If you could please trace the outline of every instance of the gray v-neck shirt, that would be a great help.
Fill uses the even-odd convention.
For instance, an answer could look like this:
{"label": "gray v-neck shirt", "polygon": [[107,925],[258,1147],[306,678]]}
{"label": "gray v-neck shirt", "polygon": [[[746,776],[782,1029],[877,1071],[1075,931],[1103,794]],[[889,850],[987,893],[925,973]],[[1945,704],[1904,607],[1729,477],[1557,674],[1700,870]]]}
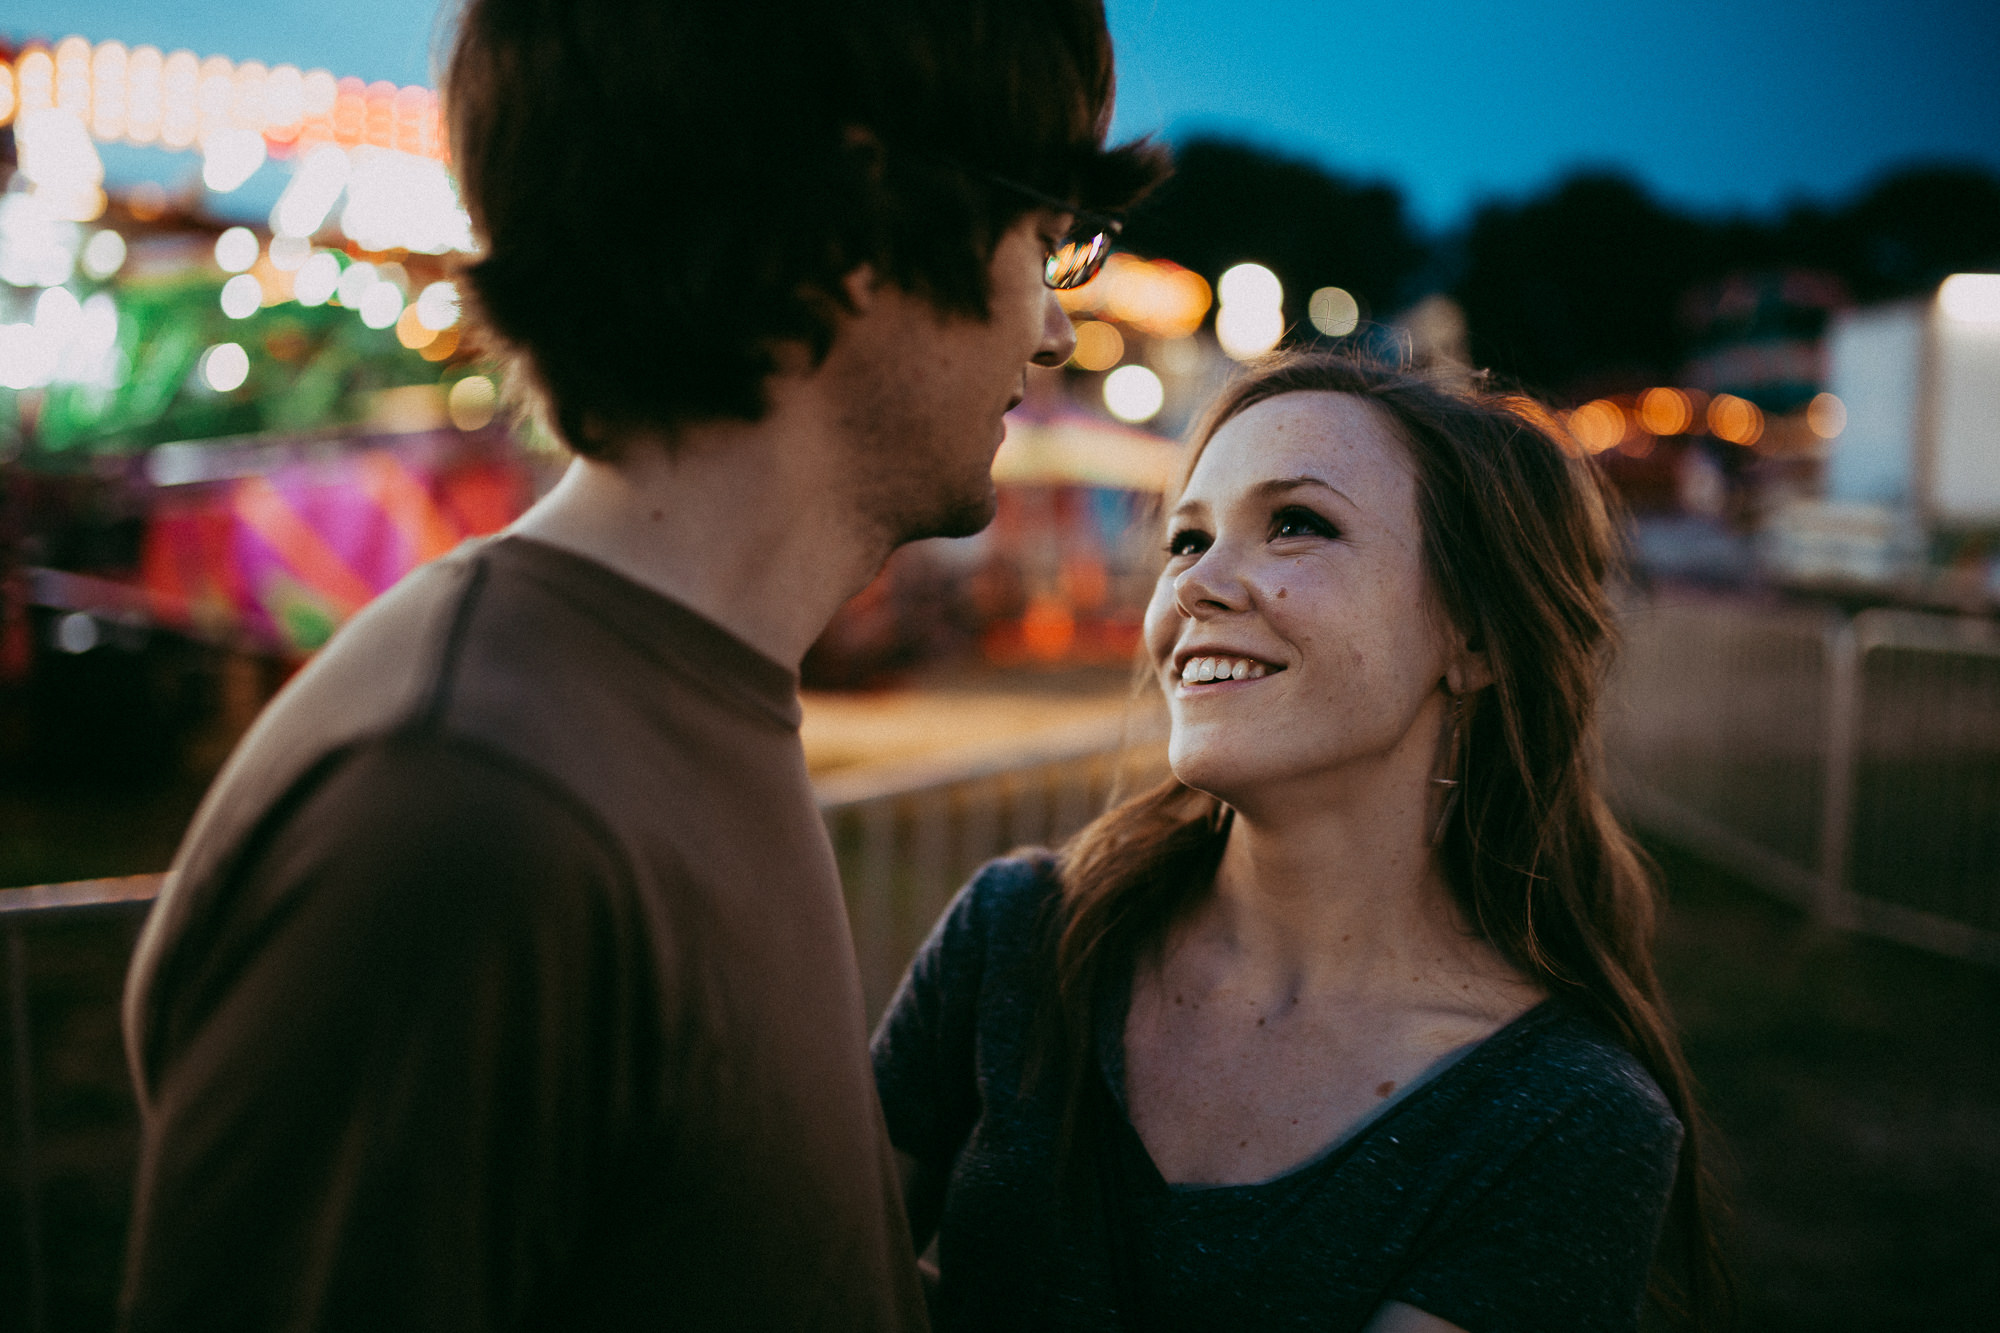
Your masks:
{"label": "gray v-neck shirt", "polygon": [[1064,1203],[1055,1178],[1061,1102],[1048,1080],[1024,1084],[1024,1069],[1047,964],[1039,943],[1057,889],[1045,857],[992,862],[961,892],[915,960],[873,1041],[876,1075],[893,1143],[949,1180],[938,1236],[941,1281],[935,1311],[939,1329],[1361,1329],[1384,1302],[1402,1301],[1472,1331],[1635,1329],[1677,1161],[1682,1129],[1650,1076],[1618,1043],[1569,1006],[1552,1000],[1434,1066],[1399,1097],[1302,1165],[1260,1184],[1178,1188],[1163,1180],[1123,1111],[1122,1002],[1099,1014],[1099,1070],[1109,1101],[1090,1203]]}

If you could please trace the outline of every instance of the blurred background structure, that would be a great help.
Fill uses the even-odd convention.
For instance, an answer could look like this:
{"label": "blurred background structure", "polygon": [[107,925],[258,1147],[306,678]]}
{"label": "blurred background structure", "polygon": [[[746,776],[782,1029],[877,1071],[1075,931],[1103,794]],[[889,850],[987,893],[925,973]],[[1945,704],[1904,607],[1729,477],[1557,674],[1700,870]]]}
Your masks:
{"label": "blurred background structure", "polygon": [[[1659,14],[1553,2],[1516,14],[1431,2],[1366,17],[1319,5],[1112,0],[1122,75],[1118,134],[1165,133],[1180,165],[1094,282],[1065,296],[1079,335],[1069,366],[1035,374],[996,463],[1000,516],[980,537],[908,547],[845,609],[806,661],[806,746],[844,871],[871,1005],[877,1006],[956,884],[983,857],[1078,828],[1109,795],[1160,773],[1159,713],[1130,690],[1130,665],[1158,557],[1155,516],[1187,427],[1235,364],[1281,345],[1351,346],[1458,377],[1484,370],[1545,400],[1626,499],[1632,561],[1607,731],[1619,802],[1661,858],[1670,897],[1663,967],[1726,1141],[1749,1326],[1856,1329],[1989,1319],[2000,1300],[2000,91],[2000,18],[1972,6],[1684,5]],[[433,17],[372,0],[331,7],[214,5],[179,16],[119,0],[78,0],[0,29],[0,950],[9,1025],[0,1087],[0,1327],[108,1328],[134,1138],[115,1004],[131,936],[195,800],[256,709],[359,606],[422,561],[505,525],[555,478],[561,449],[504,407],[508,387],[460,319],[452,265],[471,245],[425,63]],[[611,218],[586,282],[646,255],[643,218]]]}

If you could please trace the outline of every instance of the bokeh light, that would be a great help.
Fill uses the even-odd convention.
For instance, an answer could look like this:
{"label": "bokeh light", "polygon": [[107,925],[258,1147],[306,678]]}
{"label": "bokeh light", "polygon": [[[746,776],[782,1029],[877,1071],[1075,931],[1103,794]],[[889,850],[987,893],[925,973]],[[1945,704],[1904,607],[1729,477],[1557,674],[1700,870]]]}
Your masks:
{"label": "bokeh light", "polygon": [[102,634],[95,619],[85,612],[71,612],[62,616],[56,621],[52,637],[54,646],[64,653],[79,655],[89,652],[102,642]]}
{"label": "bokeh light", "polygon": [[1821,392],[1812,399],[1806,410],[1806,421],[1809,430],[1821,439],[1831,440],[1840,435],[1845,428],[1847,421],[1847,408],[1840,398],[1829,392]]}
{"label": "bokeh light", "polygon": [[423,327],[434,332],[440,332],[457,324],[461,313],[460,298],[456,285],[449,281],[437,281],[426,286],[419,294],[414,304],[416,317]]}
{"label": "bokeh light", "polygon": [[438,331],[430,328],[422,322],[417,305],[413,304],[403,309],[395,322],[395,332],[400,345],[411,350],[419,350],[426,346],[438,336]]}
{"label": "bokeh light", "polygon": [[342,275],[340,263],[333,253],[318,251],[309,255],[300,265],[294,277],[293,296],[300,304],[309,307],[322,305],[334,295]]}
{"label": "bokeh light", "polygon": [[313,235],[322,227],[347,184],[351,172],[348,154],[336,144],[321,143],[306,152],[270,214],[271,227],[275,235],[305,238]]}
{"label": "bokeh light", "polygon": [[1671,436],[1685,433],[1693,423],[1694,415],[1688,397],[1677,389],[1662,387],[1647,389],[1639,398],[1638,415],[1641,427],[1653,436]]}
{"label": "bokeh light", "polygon": [[1727,442],[1745,446],[1755,445],[1762,436],[1764,429],[1763,412],[1753,403],[1736,395],[1718,394],[1708,405],[1707,420],[1710,433]]}
{"label": "bokeh light", "polygon": [[1308,305],[1308,319],[1321,334],[1330,337],[1341,337],[1352,333],[1359,326],[1360,310],[1358,302],[1348,291],[1339,287],[1324,287],[1313,292]]}
{"label": "bokeh light", "polygon": [[447,412],[454,426],[463,431],[478,430],[491,422],[497,412],[498,396],[496,387],[491,379],[482,375],[470,375],[453,385],[447,397]]}
{"label": "bokeh light", "polygon": [[1216,337],[1227,356],[1244,361],[1273,349],[1284,334],[1282,283],[1271,270],[1257,263],[1240,263],[1224,272],[1215,287],[1220,300],[1216,321]]}
{"label": "bokeh light", "polygon": [[460,340],[459,330],[455,327],[438,332],[429,342],[419,349],[420,354],[426,361],[439,362],[447,360],[456,353]]}
{"label": "bokeh light", "polygon": [[247,318],[256,312],[263,304],[264,294],[261,284],[255,275],[242,272],[224,284],[220,297],[221,309],[229,318],[239,320]]}
{"label": "bokeh light", "polygon": [[1107,408],[1118,419],[1132,423],[1148,421],[1159,413],[1164,404],[1164,386],[1158,375],[1147,367],[1135,364],[1120,367],[1106,376],[1103,386],[1103,398]]}
{"label": "bokeh light", "polygon": [[114,230],[104,229],[93,234],[80,253],[81,267],[86,276],[96,281],[104,281],[115,275],[127,259],[128,249],[122,236]]}
{"label": "bokeh light", "polygon": [[222,124],[202,137],[202,180],[207,189],[218,194],[230,193],[244,185],[266,161],[266,149],[262,136],[254,131]]}
{"label": "bokeh light", "polygon": [[357,308],[363,324],[372,329],[387,329],[396,324],[404,308],[403,296],[393,282],[378,280],[361,295]]}
{"label": "bokeh light", "polygon": [[335,292],[341,303],[351,308],[357,308],[365,294],[376,285],[378,278],[377,267],[366,261],[357,261],[346,266],[339,276]]}
{"label": "bokeh light", "polygon": [[1959,321],[1977,323],[2000,323],[2000,274],[1963,273],[1949,276],[1940,287],[1939,298],[1941,307],[1948,316]]}
{"label": "bokeh light", "polygon": [[248,355],[242,346],[234,342],[225,342],[210,347],[202,355],[198,363],[198,373],[208,388],[217,393],[227,393],[239,388],[247,381],[249,366]]}
{"label": "bokeh light", "polygon": [[274,235],[269,245],[269,256],[272,267],[282,272],[296,273],[313,252],[309,241],[299,236]]}
{"label": "bokeh light", "polygon": [[215,242],[214,255],[216,262],[225,272],[240,273],[249,269],[256,263],[260,249],[257,237],[247,227],[233,226],[222,232]]}
{"label": "bokeh light", "polygon": [[1275,307],[1225,303],[1218,310],[1216,324],[1217,339],[1227,355],[1239,360],[1246,360],[1270,351],[1283,335],[1283,319],[1281,310]]}
{"label": "bokeh light", "polygon": [[1116,327],[1103,321],[1089,320],[1080,323],[1075,327],[1076,345],[1071,360],[1079,369],[1092,372],[1108,370],[1122,360],[1125,350],[1124,339]]}
{"label": "bokeh light", "polygon": [[1282,306],[1282,285],[1276,275],[1267,267],[1254,263],[1242,263],[1232,267],[1223,273],[1217,284],[1218,297],[1225,305],[1268,306]]}
{"label": "bokeh light", "polygon": [[1625,437],[1628,428],[1626,415],[1619,405],[1605,398],[1586,403],[1569,413],[1567,422],[1570,433],[1580,446],[1590,453],[1601,453],[1618,445]]}

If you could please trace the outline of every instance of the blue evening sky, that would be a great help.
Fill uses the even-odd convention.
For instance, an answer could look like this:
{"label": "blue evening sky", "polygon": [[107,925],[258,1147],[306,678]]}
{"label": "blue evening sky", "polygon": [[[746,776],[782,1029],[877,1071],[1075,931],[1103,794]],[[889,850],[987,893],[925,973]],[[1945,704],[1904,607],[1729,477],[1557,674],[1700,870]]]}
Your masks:
{"label": "blue evening sky", "polygon": [[[1837,200],[1894,165],[1923,160],[1975,161],[2000,172],[2000,3],[1984,0],[1692,0],[1636,5],[1603,0],[1337,2],[1329,0],[1107,0],[1121,70],[1116,135],[1217,130],[1400,184],[1428,225],[1451,226],[1480,198],[1524,194],[1581,165],[1623,167],[1671,200],[1710,210],[1768,210],[1798,196]],[[14,0],[0,25],[10,36],[113,38],[406,82],[429,82],[438,10],[426,0],[200,0]],[[108,154],[113,177],[187,171],[193,165],[147,149]]]}

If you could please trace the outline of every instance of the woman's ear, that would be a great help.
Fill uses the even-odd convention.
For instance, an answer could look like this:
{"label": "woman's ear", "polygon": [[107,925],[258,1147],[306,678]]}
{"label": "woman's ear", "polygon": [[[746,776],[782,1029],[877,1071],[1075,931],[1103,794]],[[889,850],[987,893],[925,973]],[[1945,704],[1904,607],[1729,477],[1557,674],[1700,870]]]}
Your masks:
{"label": "woman's ear", "polygon": [[1457,695],[1472,693],[1490,686],[1495,678],[1487,654],[1468,647],[1462,636],[1457,643],[1457,649],[1447,667],[1445,682],[1450,693]]}

